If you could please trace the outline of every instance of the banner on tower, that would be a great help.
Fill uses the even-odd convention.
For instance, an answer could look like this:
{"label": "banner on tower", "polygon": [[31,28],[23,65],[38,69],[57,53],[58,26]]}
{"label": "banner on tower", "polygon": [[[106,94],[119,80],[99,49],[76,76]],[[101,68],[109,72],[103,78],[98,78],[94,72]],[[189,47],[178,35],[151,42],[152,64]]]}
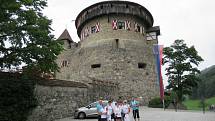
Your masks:
{"label": "banner on tower", "polygon": [[163,45],[160,45],[156,44],[154,45],[153,46],[153,52],[155,56],[156,65],[157,75],[158,78],[157,79],[160,89],[160,97],[163,102],[164,99],[164,89],[162,75],[161,71],[162,59],[163,53],[162,55],[163,51]]}

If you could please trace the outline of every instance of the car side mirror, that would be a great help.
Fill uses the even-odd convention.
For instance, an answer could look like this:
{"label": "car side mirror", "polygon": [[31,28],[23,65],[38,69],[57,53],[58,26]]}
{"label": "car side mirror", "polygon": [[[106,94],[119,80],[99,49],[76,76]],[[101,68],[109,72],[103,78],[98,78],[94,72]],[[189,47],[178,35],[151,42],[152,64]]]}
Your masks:
{"label": "car side mirror", "polygon": [[91,107],[91,105],[87,106],[88,109],[92,108]]}

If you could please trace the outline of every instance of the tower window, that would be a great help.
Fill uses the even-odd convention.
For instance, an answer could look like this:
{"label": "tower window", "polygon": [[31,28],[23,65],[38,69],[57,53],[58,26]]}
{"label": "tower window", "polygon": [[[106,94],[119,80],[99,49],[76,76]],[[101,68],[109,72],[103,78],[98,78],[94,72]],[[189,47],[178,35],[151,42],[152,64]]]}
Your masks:
{"label": "tower window", "polygon": [[137,25],[137,30],[135,31],[140,32],[140,27],[141,26]]}
{"label": "tower window", "polygon": [[138,63],[138,68],[142,69],[146,68],[146,63]]}
{"label": "tower window", "polygon": [[125,29],[125,22],[123,21],[124,22],[120,21],[118,23],[118,29]]}
{"label": "tower window", "polygon": [[96,26],[92,26],[91,29],[91,33],[96,33]]}
{"label": "tower window", "polygon": [[101,66],[101,64],[95,64],[91,65],[91,68],[100,68]]}
{"label": "tower window", "polygon": [[68,65],[68,61],[67,60],[63,60],[61,64],[61,67],[67,67]]}

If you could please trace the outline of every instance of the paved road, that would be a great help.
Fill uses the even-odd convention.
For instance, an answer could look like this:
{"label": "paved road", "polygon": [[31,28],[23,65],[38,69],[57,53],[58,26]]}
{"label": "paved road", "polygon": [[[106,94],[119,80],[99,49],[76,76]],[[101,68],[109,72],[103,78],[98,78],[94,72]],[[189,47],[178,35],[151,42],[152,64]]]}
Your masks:
{"label": "paved road", "polygon": [[[204,114],[200,111],[192,111],[180,110],[177,112],[176,112],[173,110],[169,110],[157,109],[153,108],[141,107],[140,110],[140,121],[215,121],[215,112],[207,112]],[[97,121],[97,119],[83,119],[85,120],[73,119],[72,117],[68,117],[68,118],[57,120],[58,121]]]}

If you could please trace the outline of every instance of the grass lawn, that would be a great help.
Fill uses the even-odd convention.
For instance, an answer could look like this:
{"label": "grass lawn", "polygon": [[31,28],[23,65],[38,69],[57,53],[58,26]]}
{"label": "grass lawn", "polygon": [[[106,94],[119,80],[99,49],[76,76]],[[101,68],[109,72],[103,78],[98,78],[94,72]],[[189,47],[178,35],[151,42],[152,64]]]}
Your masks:
{"label": "grass lawn", "polygon": [[[201,100],[187,100],[182,103],[187,107],[188,110],[202,110],[202,107]],[[205,100],[205,106],[206,110],[208,110],[210,105],[213,104],[215,104],[215,97],[211,97],[213,98],[209,98]]]}

